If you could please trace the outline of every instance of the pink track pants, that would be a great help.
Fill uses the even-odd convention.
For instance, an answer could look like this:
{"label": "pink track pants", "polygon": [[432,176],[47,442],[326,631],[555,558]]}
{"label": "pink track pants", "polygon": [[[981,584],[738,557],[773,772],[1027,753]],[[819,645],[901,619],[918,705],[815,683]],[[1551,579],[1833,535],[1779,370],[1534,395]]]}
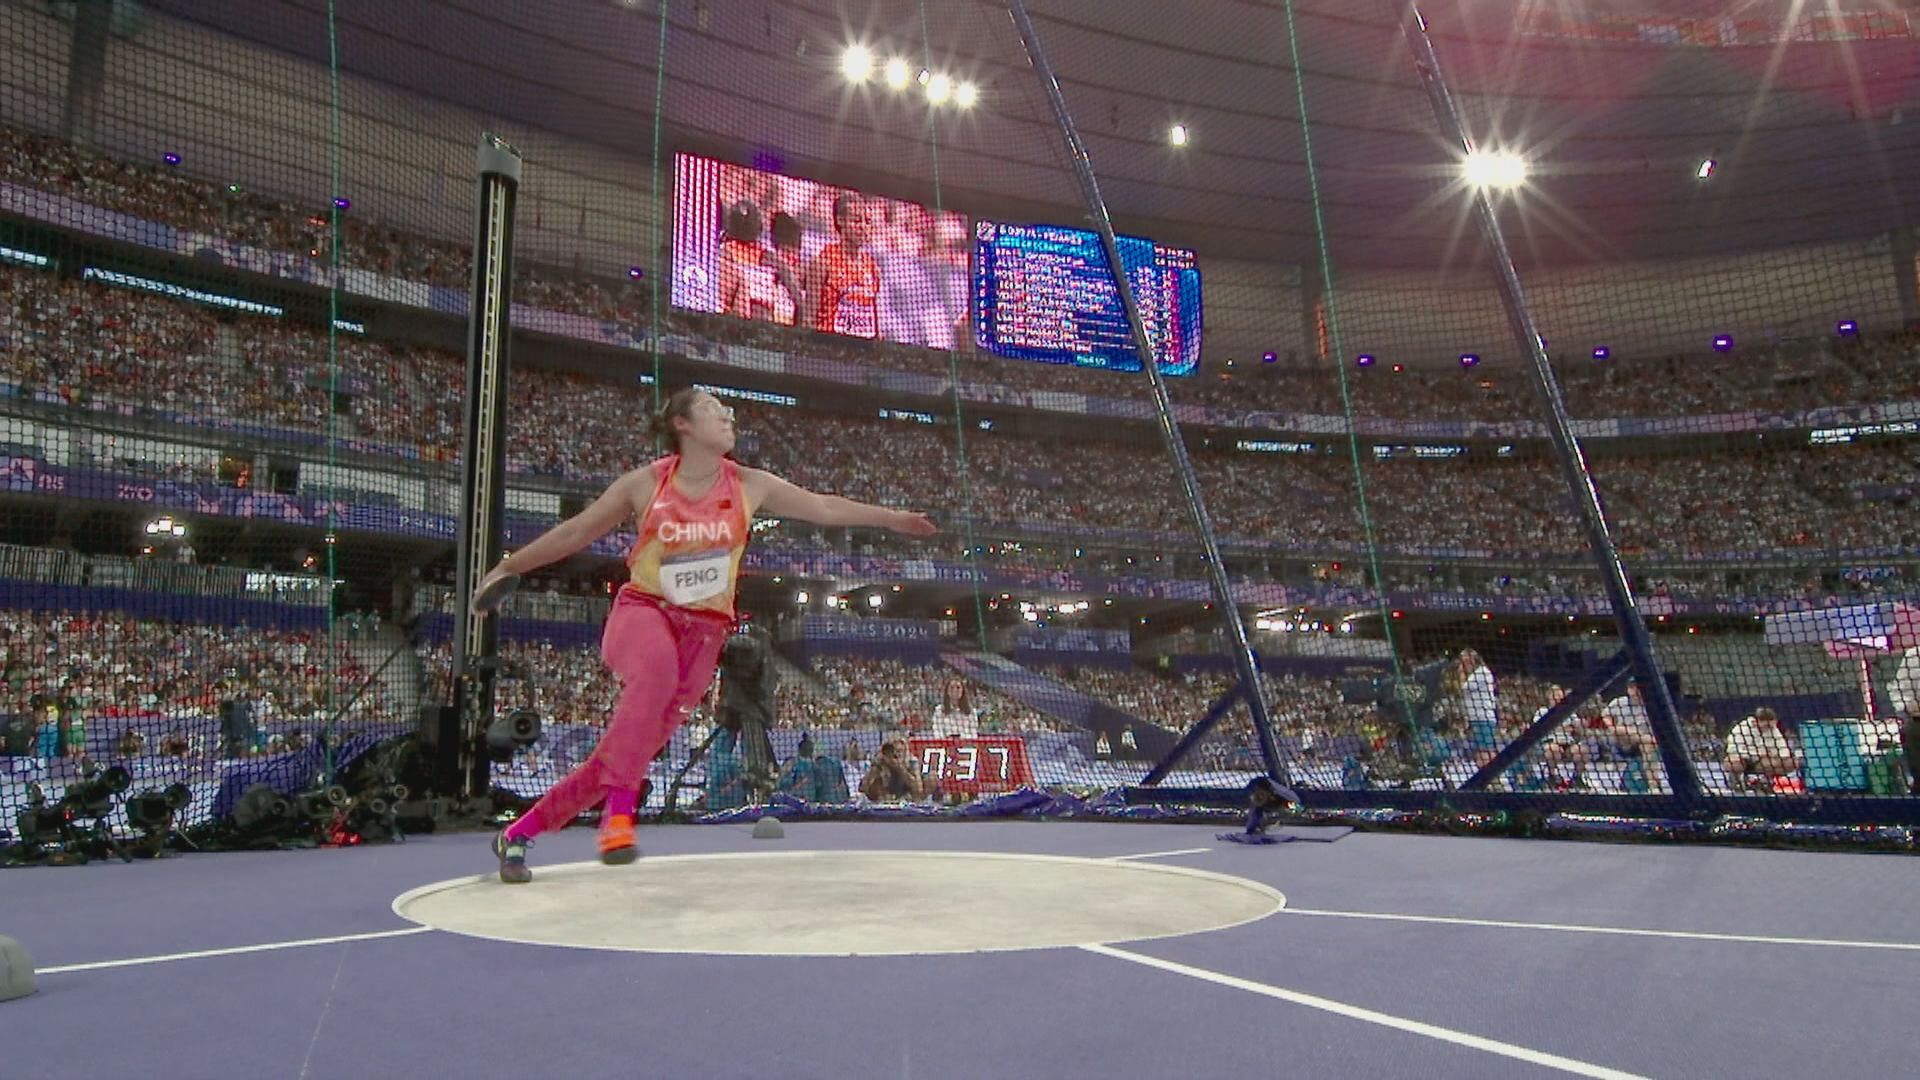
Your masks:
{"label": "pink track pants", "polygon": [[675,607],[624,586],[618,593],[602,634],[602,660],[622,680],[623,690],[604,735],[588,760],[548,791],[528,812],[526,837],[562,828],[613,790],[637,790],[653,759],[708,691],[732,620],[715,613]]}

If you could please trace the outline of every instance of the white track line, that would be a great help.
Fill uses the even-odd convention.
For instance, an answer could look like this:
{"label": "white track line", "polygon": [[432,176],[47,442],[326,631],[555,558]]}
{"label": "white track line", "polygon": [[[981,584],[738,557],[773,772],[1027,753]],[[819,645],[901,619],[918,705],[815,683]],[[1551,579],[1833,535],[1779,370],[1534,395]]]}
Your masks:
{"label": "white track line", "polygon": [[1302,909],[1288,907],[1281,914],[1365,920],[1392,921],[1512,929],[1725,942],[1903,951],[1920,951],[1920,943],[1805,938],[1564,924],[1542,923],[1455,917]]}
{"label": "white track line", "polygon": [[429,932],[431,927],[415,926],[402,929],[225,948],[38,968],[36,975],[50,975],[243,954],[398,937]]}
{"label": "white track line", "polygon": [[1618,1070],[1344,1003],[1128,951],[1098,944],[1079,946],[1083,950],[1354,1019],[1469,1048],[1597,1080],[1647,1080],[1639,1074]]}
{"label": "white track line", "polygon": [[1203,847],[1126,855],[1109,857],[1107,861],[1117,862],[1122,861],[1178,856],[1193,854],[1208,853],[1214,849]]}

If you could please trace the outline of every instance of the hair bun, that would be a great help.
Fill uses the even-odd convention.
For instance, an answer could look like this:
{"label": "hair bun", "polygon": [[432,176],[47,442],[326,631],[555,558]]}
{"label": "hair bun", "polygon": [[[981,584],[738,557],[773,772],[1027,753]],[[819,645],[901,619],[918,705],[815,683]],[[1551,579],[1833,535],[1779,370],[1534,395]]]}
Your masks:
{"label": "hair bun", "polygon": [[696,387],[685,387],[668,397],[657,412],[650,417],[648,425],[649,434],[667,445],[671,452],[678,453],[679,436],[674,426],[674,420],[691,416],[692,406],[704,392]]}

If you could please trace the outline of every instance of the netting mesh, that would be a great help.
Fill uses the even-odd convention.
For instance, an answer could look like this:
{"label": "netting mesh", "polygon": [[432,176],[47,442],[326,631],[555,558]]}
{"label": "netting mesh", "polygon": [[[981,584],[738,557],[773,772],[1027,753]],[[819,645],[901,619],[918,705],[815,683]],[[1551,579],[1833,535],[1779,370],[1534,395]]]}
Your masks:
{"label": "netting mesh", "polygon": [[[515,213],[504,542],[519,549],[664,452],[646,421],[672,391],[698,385],[736,412],[738,462],[864,504],[931,513],[937,537],[760,515],[738,584],[745,637],[650,770],[647,808],[721,812],[755,804],[965,803],[1036,788],[1069,810],[1100,794],[1231,801],[1260,775],[1286,782],[1311,808],[1463,806],[1897,822],[1912,817],[1914,561],[1916,249],[1902,191],[1916,50],[1904,14],[1599,17],[1454,5],[1424,14],[1475,157],[1446,135],[1395,4],[1013,5],[979,3],[727,4],[12,3],[0,9],[0,439],[8,468],[0,552],[6,732],[0,830],[55,846],[96,822],[151,835],[155,816],[100,797],[100,783],[176,799],[175,824],[226,821],[243,839],[336,838],[431,822],[442,808],[396,748],[455,700],[456,581],[479,140],[497,134],[524,160]],[[635,580],[633,521],[530,574],[500,613],[494,711],[538,715],[541,738],[495,756],[492,785],[532,799],[594,755],[623,690],[599,652],[610,598]],[[1585,518],[1473,199],[1485,192],[1652,644],[1642,668],[1606,591],[1609,553]],[[1238,616],[1258,656],[1271,756],[1246,701],[1211,564],[1168,437],[1179,432]],[[1159,409],[1098,231],[1108,215],[1172,409]],[[1059,109],[1035,61],[1059,71]],[[1103,200],[1090,204],[1077,142]]]}

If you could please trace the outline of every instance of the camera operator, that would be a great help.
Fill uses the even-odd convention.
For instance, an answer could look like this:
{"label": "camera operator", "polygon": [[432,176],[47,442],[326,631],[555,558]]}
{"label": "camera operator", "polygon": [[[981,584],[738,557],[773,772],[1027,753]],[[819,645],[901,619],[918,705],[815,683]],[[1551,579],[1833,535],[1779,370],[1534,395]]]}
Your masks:
{"label": "camera operator", "polygon": [[924,797],[931,785],[922,783],[902,743],[897,740],[888,740],[882,746],[861,782],[860,789],[862,795],[874,802],[918,799]]}
{"label": "camera operator", "polygon": [[768,656],[771,647],[764,628],[751,623],[725,641],[720,664],[722,686],[718,720],[719,726],[732,733],[742,781],[757,803],[773,792],[779,768],[768,732],[774,721],[777,674]]}

